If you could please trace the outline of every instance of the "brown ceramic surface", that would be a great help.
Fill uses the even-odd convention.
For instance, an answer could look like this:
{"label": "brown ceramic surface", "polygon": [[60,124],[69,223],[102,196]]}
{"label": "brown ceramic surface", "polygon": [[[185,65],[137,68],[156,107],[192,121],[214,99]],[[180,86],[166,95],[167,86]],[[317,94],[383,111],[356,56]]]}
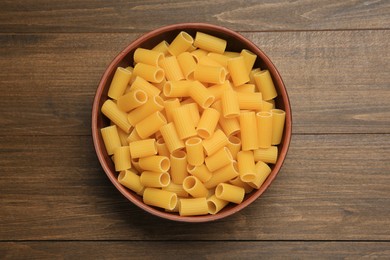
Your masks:
{"label": "brown ceramic surface", "polygon": [[[111,181],[120,192],[133,203],[139,207],[150,213],[160,217],[176,221],[191,222],[203,222],[217,220],[231,215],[246,207],[258,198],[268,187],[275,178],[279,171],[283,163],[287,153],[291,138],[292,120],[290,105],[286,89],[279,73],[268,57],[254,44],[238,33],[222,27],[208,24],[198,23],[185,23],[181,24],[176,24],[160,28],[145,34],[133,42],[118,55],[111,63],[103,75],[96,92],[93,104],[92,115],[92,132],[95,149],[99,160],[105,172]],[[272,172],[259,190],[255,190],[245,196],[244,201],[238,205],[234,205],[230,204],[216,215],[211,215],[182,217],[175,213],[168,213],[156,208],[144,204],[141,197],[119,184],[112,160],[107,154],[105,148],[100,132],[101,128],[109,125],[109,121],[100,111],[102,105],[107,98],[107,92],[115,71],[118,66],[126,67],[133,64],[133,54],[136,48],[141,47],[150,49],[159,43],[163,40],[171,42],[178,33],[184,30],[194,37],[196,32],[199,31],[228,40],[227,50],[232,51],[240,51],[244,48],[250,50],[258,56],[255,66],[264,69],[268,69],[272,76],[278,95],[275,101],[276,107],[285,110],[286,114],[286,121],[285,128],[281,144],[278,146],[279,156],[276,164],[271,166]]]}

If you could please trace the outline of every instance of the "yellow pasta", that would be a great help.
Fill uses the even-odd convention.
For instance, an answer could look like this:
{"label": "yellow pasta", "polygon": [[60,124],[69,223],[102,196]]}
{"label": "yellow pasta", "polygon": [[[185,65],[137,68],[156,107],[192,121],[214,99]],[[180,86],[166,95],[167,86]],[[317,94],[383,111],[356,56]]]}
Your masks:
{"label": "yellow pasta", "polygon": [[171,153],[170,157],[171,165],[171,174],[172,182],[176,184],[182,184],[184,180],[188,175],[187,168],[187,162],[186,153],[183,151],[176,151],[172,153]]}
{"label": "yellow pasta", "polygon": [[141,184],[140,180],[140,176],[138,175],[130,169],[122,171],[121,171],[119,175],[118,176],[118,182],[129,189],[137,193],[141,193],[145,187]]}
{"label": "yellow pasta", "polygon": [[215,98],[211,93],[203,84],[198,81],[193,81],[189,93],[190,91],[190,97],[198,104],[203,108],[207,108],[208,107],[214,102]]}
{"label": "yellow pasta", "polygon": [[194,80],[194,74],[195,68],[197,64],[195,60],[193,55],[192,55],[188,52],[184,52],[177,56],[177,60],[178,62],[185,79],[190,80]]}
{"label": "yellow pasta", "polygon": [[274,110],[274,104],[268,101],[264,101],[263,99],[262,103],[262,107],[260,111],[267,112],[267,111],[270,112],[273,108]]}
{"label": "yellow pasta", "polygon": [[164,86],[163,91],[164,95],[167,97],[173,98],[178,97],[185,97],[189,96],[189,90],[192,84],[188,81],[167,81]]}
{"label": "yellow pasta", "polygon": [[183,186],[184,190],[188,193],[193,197],[197,198],[202,197],[207,197],[208,193],[208,190],[200,180],[194,176],[189,176],[185,178],[183,182]]}
{"label": "yellow pasta", "polygon": [[129,135],[129,134],[126,133],[121,129],[120,128],[116,130],[118,130],[118,135],[120,140],[121,146],[128,146],[128,142],[127,139]]}
{"label": "yellow pasta", "polygon": [[147,93],[142,90],[133,90],[135,91],[131,91],[124,95],[118,98],[117,104],[119,109],[125,112],[127,112],[140,106],[146,103],[148,99]]}
{"label": "yellow pasta", "polygon": [[156,188],[145,188],[143,195],[143,202],[148,205],[154,206],[162,208],[169,210],[173,210],[176,207],[178,200],[176,193]]}
{"label": "yellow pasta", "polygon": [[197,135],[195,128],[195,126],[191,117],[190,110],[185,108],[186,107],[178,107],[173,110],[172,113],[174,125],[180,139],[186,139]]}
{"label": "yellow pasta", "polygon": [[195,38],[193,45],[201,49],[211,52],[220,53],[221,55],[225,51],[227,44],[226,40],[201,32],[197,32]]}
{"label": "yellow pasta", "polygon": [[143,171],[141,167],[139,165],[139,158],[131,158],[132,169],[134,169],[137,174],[139,174]]}
{"label": "yellow pasta", "polygon": [[232,87],[229,80],[225,80],[222,84],[216,84],[211,86],[207,88],[210,92],[215,98],[215,100],[217,100],[221,99],[222,95],[225,90],[232,89]]}
{"label": "yellow pasta", "polygon": [[109,126],[102,128],[101,129],[101,133],[103,141],[105,145],[106,150],[108,155],[113,155],[116,148],[121,146],[121,143],[116,125],[111,125],[113,126]]}
{"label": "yellow pasta", "polygon": [[170,153],[172,153],[185,147],[184,143],[183,142],[180,138],[178,134],[174,124],[172,122],[165,125],[160,128],[160,131],[167,147]]}
{"label": "yellow pasta", "polygon": [[132,72],[121,67],[118,67],[114,75],[109,88],[108,93],[107,95],[111,98],[115,100],[117,100],[124,92],[127,87],[131,77],[132,76]]}
{"label": "yellow pasta", "polygon": [[249,71],[247,71],[245,61],[243,56],[239,56],[239,57],[232,58],[228,60],[228,70],[232,79],[233,86],[237,86],[242,85],[248,82],[249,82]]}
{"label": "yellow pasta", "polygon": [[147,95],[151,97],[159,95],[161,92],[161,90],[152,84],[147,81],[143,78],[139,76],[136,76],[130,87],[130,91],[139,90],[140,90],[144,91]]}
{"label": "yellow pasta", "polygon": [[238,159],[237,158],[237,154],[241,149],[241,139],[240,139],[236,136],[229,136],[228,138],[228,142],[226,147],[230,150],[231,155],[234,160]]}
{"label": "yellow pasta", "polygon": [[199,122],[196,128],[197,133],[200,137],[205,138],[207,138],[211,136],[214,132],[219,120],[220,114],[218,111],[212,108],[206,108],[203,112]]}
{"label": "yellow pasta", "polygon": [[172,110],[175,108],[180,107],[180,102],[178,98],[174,98],[172,99],[168,99],[164,101],[165,112],[166,116],[167,122],[171,122],[173,121],[172,114]]}
{"label": "yellow pasta", "polygon": [[135,141],[129,143],[131,158],[138,158],[151,156],[157,154],[157,147],[155,141],[155,139],[147,139],[143,140]]}
{"label": "yellow pasta", "polygon": [[123,171],[131,168],[131,162],[129,146],[123,146],[115,148],[114,153],[114,158],[115,170],[118,171]]}
{"label": "yellow pasta", "polygon": [[[198,65],[201,65],[215,67],[224,67],[221,64],[216,61],[212,59],[208,56],[209,54],[208,55],[200,57],[199,62],[198,60]],[[225,67],[224,69],[226,69]]]}
{"label": "yellow pasta", "polygon": [[275,164],[277,160],[278,156],[278,147],[276,146],[271,146],[268,148],[260,148],[253,151],[254,153],[254,160],[257,161],[261,161],[267,163]]}
{"label": "yellow pasta", "polygon": [[170,177],[169,173],[165,172],[157,172],[147,171],[143,171],[140,176],[140,182],[144,187],[148,187],[159,188],[168,186],[170,182]]}
{"label": "yellow pasta", "polygon": [[239,176],[235,178],[230,180],[229,183],[236,186],[244,188],[245,192],[245,194],[247,194],[253,191],[254,188],[248,183],[242,181]]}
{"label": "yellow pasta", "polygon": [[225,200],[233,203],[240,204],[243,200],[245,195],[245,191],[244,188],[225,183],[220,183],[216,188],[215,192],[215,196],[219,199]]}
{"label": "yellow pasta", "polygon": [[115,103],[111,100],[106,100],[103,104],[101,110],[101,112],[126,133],[130,133],[131,125],[128,120],[127,118],[127,114],[119,109]]}
{"label": "yellow pasta", "polygon": [[251,111],[244,111],[240,113],[239,119],[241,131],[241,136],[242,150],[245,151],[253,150],[258,148],[258,133],[256,116],[255,112]]}
{"label": "yellow pasta", "polygon": [[264,182],[272,171],[270,167],[265,163],[261,161],[258,161],[255,166],[256,173],[256,177],[254,181],[247,183],[254,188],[259,189]]}
{"label": "yellow pasta", "polygon": [[154,51],[161,52],[165,55],[164,56],[168,55],[169,52],[168,51],[169,44],[164,40],[162,41],[154,47],[151,49]]}
{"label": "yellow pasta", "polygon": [[268,70],[262,70],[262,71],[255,73],[254,76],[255,83],[258,89],[262,94],[263,100],[267,101],[272,99],[276,97],[277,93],[272,79],[270,74]]}
{"label": "yellow pasta", "polygon": [[238,171],[237,161],[232,161],[232,162],[225,166],[219,169],[213,173],[211,178],[206,182],[204,184],[206,188],[210,189],[215,187],[220,183],[227,182],[232,179],[240,175]]}
{"label": "yellow pasta", "polygon": [[236,92],[239,105],[240,109],[243,110],[247,109],[252,110],[256,110],[258,111],[262,109],[262,94],[258,92],[252,93],[250,93]]}
{"label": "yellow pasta", "polygon": [[204,183],[210,180],[213,174],[208,169],[205,164],[200,164],[202,165],[195,166],[188,164],[187,167],[187,171],[192,175],[196,177],[202,182]]}
{"label": "yellow pasta", "polygon": [[223,167],[228,164],[230,164],[233,160],[233,158],[231,154],[229,149],[226,147],[224,147],[212,155],[205,158],[205,164],[209,170],[209,171],[213,172]]}
{"label": "yellow pasta", "polygon": [[176,184],[172,182],[170,182],[166,187],[162,187],[162,190],[164,190],[176,193],[178,197],[189,197],[189,194],[184,190],[183,185],[179,184]]}
{"label": "yellow pasta", "polygon": [[194,74],[194,79],[203,82],[217,84],[221,84],[225,81],[226,77],[226,71],[222,66],[218,67],[213,66],[199,65],[199,64],[195,67]]}
{"label": "yellow pasta", "polygon": [[197,126],[200,120],[199,109],[198,105],[196,103],[192,102],[192,103],[185,104],[184,105],[182,101],[181,105],[182,103],[182,107],[189,110],[190,115],[195,127]]}
{"label": "yellow pasta", "polygon": [[136,141],[142,140],[142,139],[138,134],[135,128],[133,128],[130,133],[128,137],[127,138],[127,142],[130,143]]}
{"label": "yellow pasta", "polygon": [[200,58],[207,55],[209,53],[205,50],[201,49],[197,49],[189,53],[194,57],[194,58],[197,63],[199,62]]}
{"label": "yellow pasta", "polygon": [[255,170],[255,163],[253,153],[252,151],[239,151],[237,155],[237,162],[240,175],[240,179],[244,182],[250,182],[255,180],[256,173]]}
{"label": "yellow pasta", "polygon": [[249,83],[251,84],[255,84],[255,82],[254,75],[262,70],[259,68],[255,68],[251,70],[249,74],[249,79],[250,77]]}
{"label": "yellow pasta", "polygon": [[[157,83],[161,82],[163,79],[165,75],[164,70],[158,67],[147,64],[141,63],[137,63],[134,68],[134,69],[133,73],[137,76],[139,76],[146,80],[150,82]],[[163,61],[166,60],[165,58]]]}
{"label": "yellow pasta", "polygon": [[171,43],[168,48],[169,53],[175,56],[177,56],[182,53],[188,50],[192,45],[194,41],[194,40],[191,35],[190,36],[187,32],[181,31],[175,38]]}
{"label": "yellow pasta", "polygon": [[184,78],[183,72],[182,72],[179,64],[177,60],[176,56],[168,56],[170,57],[165,57],[165,58],[160,64],[161,68],[164,70],[165,74],[165,78],[169,81],[176,81],[183,80]]}
{"label": "yellow pasta", "polygon": [[240,54],[242,56],[243,56],[246,69],[248,73],[251,71],[255,62],[257,57],[256,54],[255,54],[250,51],[246,49],[243,49]]}
{"label": "yellow pasta", "polygon": [[[244,84],[236,87],[233,89],[237,92],[244,93],[255,93],[256,91],[256,86],[253,84],[246,83],[248,84]],[[260,93],[259,91],[258,93]]]}
{"label": "yellow pasta", "polygon": [[139,107],[131,111],[127,114],[127,119],[130,124],[134,126],[141,121],[152,114],[158,111],[162,111],[164,108],[164,100],[159,96],[153,96],[155,97],[148,98],[147,102]]}
{"label": "yellow pasta", "polygon": [[228,201],[217,198],[215,195],[212,195],[211,197],[207,199],[208,211],[209,213],[214,215],[223,209],[229,203]]}
{"label": "yellow pasta", "polygon": [[259,112],[256,114],[257,120],[258,142],[258,147],[261,148],[268,148],[270,147],[272,142],[273,126],[273,120],[272,113],[268,112]]}
{"label": "yellow pasta", "polygon": [[271,143],[272,145],[276,145],[280,144],[284,129],[285,121],[285,111],[284,111],[280,109],[272,109],[271,111],[273,120],[272,123],[273,127],[272,132],[272,139]]}
{"label": "yellow pasta", "polygon": [[139,158],[139,165],[144,171],[163,172],[167,172],[170,168],[170,161],[167,157],[163,156],[153,155],[152,156],[144,157]]}
{"label": "yellow pasta", "polygon": [[219,99],[218,101],[214,102],[212,106],[215,109],[219,112],[220,112],[221,116],[219,118],[219,124],[226,135],[229,136],[236,134],[240,131],[240,127],[239,122],[237,118],[226,118],[223,116],[222,103]]}
{"label": "yellow pasta", "polygon": [[240,55],[240,53],[238,52],[228,51],[226,51],[222,54],[230,58],[232,58],[239,57]]}
{"label": "yellow pasta", "polygon": [[221,66],[222,66],[227,69],[227,65],[229,57],[223,54],[217,53],[215,53],[212,52],[207,54],[207,56],[211,59],[215,61]]}
{"label": "yellow pasta", "polygon": [[202,143],[204,149],[207,156],[210,156],[219,150],[223,147],[227,145],[228,141],[227,137],[224,133],[223,131],[218,129],[219,130],[216,130],[212,136],[208,138],[203,140]]}
{"label": "yellow pasta", "polygon": [[223,116],[226,118],[231,118],[238,117],[240,113],[239,103],[238,102],[237,93],[233,90],[225,90],[222,95],[221,102],[222,100],[222,106]]}
{"label": "yellow pasta", "polygon": [[203,215],[208,214],[208,207],[207,202],[205,197],[203,198],[196,198],[180,199],[179,210],[179,215],[182,216],[188,216]]}
{"label": "yellow pasta", "polygon": [[142,48],[137,48],[134,53],[134,62],[137,63],[142,63],[147,64],[158,67],[161,62],[164,58],[164,54],[161,52],[156,51]]}
{"label": "yellow pasta", "polygon": [[186,140],[185,145],[185,146],[187,153],[187,161],[189,165],[198,166],[203,164],[204,160],[204,155],[202,143],[202,139],[198,137],[194,137]]}
{"label": "yellow pasta", "polygon": [[161,137],[156,140],[157,154],[161,156],[164,156],[169,157],[170,155],[170,153],[166,145],[163,137]]}
{"label": "yellow pasta", "polygon": [[160,130],[161,127],[167,123],[166,119],[161,112],[157,111],[152,114],[141,121],[135,125],[135,128],[139,136],[143,139],[144,139],[150,136]]}

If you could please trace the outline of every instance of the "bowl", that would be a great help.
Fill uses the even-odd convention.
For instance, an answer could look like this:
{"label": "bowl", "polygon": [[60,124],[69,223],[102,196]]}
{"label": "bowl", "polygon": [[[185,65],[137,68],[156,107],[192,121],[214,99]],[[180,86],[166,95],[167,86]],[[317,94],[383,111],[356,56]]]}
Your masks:
{"label": "bowl", "polygon": [[[96,94],[94,98],[92,112],[92,133],[94,145],[98,159],[105,173],[116,188],[130,201],[140,208],[156,216],[166,219],[183,222],[206,222],[221,219],[231,215],[243,209],[255,201],[268,188],[279,172],[284,161],[289,147],[291,137],[292,125],[292,120],[290,104],[286,88],[278,71],[266,54],[253,43],[240,34],[236,32],[226,28],[214,25],[202,23],[182,23],[162,27],[149,32],[141,36],[131,43],[113,59],[104,73],[97,88]],[[164,40],[171,42],[180,31],[185,31],[194,37],[197,31],[225,39],[228,43],[226,51],[240,51],[245,48],[258,56],[254,67],[259,66],[263,69],[268,69],[273,80],[278,95],[275,99],[275,107],[282,109],[286,112],[285,126],[281,142],[278,146],[278,159],[276,163],[271,166],[272,171],[260,189],[252,191],[251,193],[247,194],[241,204],[230,204],[215,215],[185,216],[181,216],[176,213],[171,213],[145,204],[140,196],[121,185],[118,181],[113,162],[107,153],[100,133],[100,129],[110,124],[109,120],[101,113],[101,108],[104,101],[108,99],[107,93],[111,81],[118,66],[125,67],[133,64],[133,55],[135,50],[139,47],[151,49],[160,42]]]}

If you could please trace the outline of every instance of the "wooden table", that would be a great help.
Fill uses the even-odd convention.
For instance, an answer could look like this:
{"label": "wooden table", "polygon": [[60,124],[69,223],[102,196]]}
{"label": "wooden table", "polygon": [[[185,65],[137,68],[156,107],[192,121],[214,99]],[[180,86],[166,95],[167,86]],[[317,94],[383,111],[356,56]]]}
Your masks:
{"label": "wooden table", "polygon": [[[1,88],[0,119],[0,258],[73,258],[207,258],[336,258],[377,257],[390,258],[390,1],[314,1],[203,1],[97,1],[1,0],[0,5],[0,84]],[[206,22],[224,26],[238,31],[258,45],[275,63],[285,81],[292,104],[293,118],[293,137],[288,155],[279,175],[264,195],[248,208],[228,218],[212,223],[190,224],[165,221],[144,212],[126,200],[111,184],[99,164],[93,147],[91,133],[91,104],[100,78],[111,60],[129,43],[145,32],[174,22]]]}

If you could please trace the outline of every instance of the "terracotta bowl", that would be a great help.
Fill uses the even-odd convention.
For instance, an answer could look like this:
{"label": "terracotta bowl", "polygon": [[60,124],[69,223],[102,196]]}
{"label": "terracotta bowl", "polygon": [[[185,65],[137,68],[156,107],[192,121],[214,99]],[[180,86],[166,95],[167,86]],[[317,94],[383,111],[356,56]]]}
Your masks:
{"label": "terracotta bowl", "polygon": [[[290,144],[292,124],[290,104],[287,92],[281,76],[269,58],[253,43],[238,33],[223,27],[201,23],[183,23],[163,27],[152,31],[143,35],[131,43],[115,57],[106,70],[103,75],[97,89],[93,104],[92,115],[92,131],[94,146],[99,160],[103,169],[116,188],[130,201],[142,209],[156,216],[175,221],[190,222],[204,222],[217,220],[231,215],[243,209],[256,200],[269,186],[275,178],[280,170],[285,158]],[[101,112],[101,107],[104,101],[108,99],[107,93],[116,68],[119,66],[125,67],[133,64],[133,54],[136,48],[140,47],[147,48],[152,48],[163,40],[171,42],[178,33],[184,30],[194,37],[196,32],[199,31],[224,39],[228,41],[227,51],[240,51],[244,48],[250,50],[258,56],[254,66],[269,70],[274,82],[278,95],[275,101],[276,107],[285,110],[286,114],[286,119],[285,128],[281,143],[278,147],[279,154],[276,164],[270,165],[272,169],[271,173],[260,189],[253,191],[245,196],[244,200],[241,204],[235,205],[230,204],[220,212],[214,215],[193,216],[189,217],[180,216],[175,213],[168,213],[163,210],[144,204],[141,197],[123,186],[118,182],[113,163],[107,153],[100,133],[100,129],[109,125],[109,121]]]}

